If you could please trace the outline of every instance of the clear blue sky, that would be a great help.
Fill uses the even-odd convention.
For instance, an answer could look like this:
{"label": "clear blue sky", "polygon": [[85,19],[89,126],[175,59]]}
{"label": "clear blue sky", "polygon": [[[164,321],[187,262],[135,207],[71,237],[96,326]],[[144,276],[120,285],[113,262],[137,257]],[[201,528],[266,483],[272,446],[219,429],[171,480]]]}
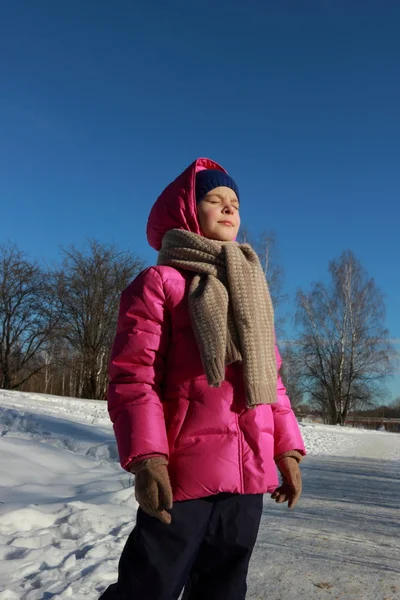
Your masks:
{"label": "clear blue sky", "polygon": [[[157,195],[168,182],[198,156],[209,156],[227,167],[241,188],[243,222],[252,231],[275,230],[285,274],[285,289],[293,301],[296,290],[326,275],[328,261],[350,247],[387,296],[387,323],[394,339],[400,338],[400,196],[400,4],[397,0],[356,2],[345,0],[238,0],[168,1],[23,0],[0,3],[0,241],[10,239],[37,258],[57,259],[60,245],[83,244],[88,236],[138,252],[148,263],[156,260],[145,239],[146,216]],[[400,394],[400,376],[389,387],[395,395]]]}

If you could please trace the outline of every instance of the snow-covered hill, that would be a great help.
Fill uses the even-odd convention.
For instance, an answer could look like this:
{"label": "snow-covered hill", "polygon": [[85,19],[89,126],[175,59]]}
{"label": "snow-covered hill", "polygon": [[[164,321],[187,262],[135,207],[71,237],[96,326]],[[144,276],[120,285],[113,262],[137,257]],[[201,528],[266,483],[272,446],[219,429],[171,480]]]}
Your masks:
{"label": "snow-covered hill", "polygon": [[[117,561],[127,536],[134,524],[136,507],[131,477],[119,467],[113,433],[104,402],[89,401],[0,390],[0,600],[96,599],[107,585],[116,578]],[[249,600],[302,600],[316,598],[331,598],[337,600],[400,600],[400,556],[398,535],[400,496],[400,435],[307,424],[301,426],[309,455],[303,464],[304,494],[299,506],[292,512],[266,498],[261,529],[249,576]]]}

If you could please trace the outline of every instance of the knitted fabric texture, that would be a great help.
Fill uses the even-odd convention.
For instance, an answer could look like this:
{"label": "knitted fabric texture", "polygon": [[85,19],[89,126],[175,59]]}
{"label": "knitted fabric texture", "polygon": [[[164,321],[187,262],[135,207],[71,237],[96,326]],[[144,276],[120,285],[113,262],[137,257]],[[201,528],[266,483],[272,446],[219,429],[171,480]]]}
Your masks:
{"label": "knitted fabric texture", "polygon": [[226,365],[238,361],[242,361],[247,404],[249,408],[262,404],[273,404],[276,400],[277,371],[276,367],[274,329],[274,314],[269,290],[257,255],[250,245],[211,240],[184,230],[172,229],[165,234],[157,263],[195,272],[189,288],[189,313],[209,386],[219,387],[224,380]]}
{"label": "knitted fabric texture", "polygon": [[196,202],[200,202],[209,192],[218,187],[223,186],[232,189],[236,194],[239,200],[239,190],[237,185],[233,179],[226,173],[222,171],[214,169],[207,169],[196,173],[196,181],[195,188]]}

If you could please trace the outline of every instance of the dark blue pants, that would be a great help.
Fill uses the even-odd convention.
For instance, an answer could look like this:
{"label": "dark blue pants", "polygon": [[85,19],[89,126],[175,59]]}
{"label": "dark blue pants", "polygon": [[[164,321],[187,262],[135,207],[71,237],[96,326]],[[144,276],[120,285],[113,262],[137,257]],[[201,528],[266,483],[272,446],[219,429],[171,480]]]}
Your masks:
{"label": "dark blue pants", "polygon": [[242,495],[220,494],[206,498],[175,503],[172,512],[172,525],[166,525],[138,510],[136,526],[128,538],[119,563],[118,583],[111,585],[99,600],[177,600],[185,586],[183,600],[245,600],[247,588],[246,580],[249,562],[256,541],[262,512],[263,495]]}

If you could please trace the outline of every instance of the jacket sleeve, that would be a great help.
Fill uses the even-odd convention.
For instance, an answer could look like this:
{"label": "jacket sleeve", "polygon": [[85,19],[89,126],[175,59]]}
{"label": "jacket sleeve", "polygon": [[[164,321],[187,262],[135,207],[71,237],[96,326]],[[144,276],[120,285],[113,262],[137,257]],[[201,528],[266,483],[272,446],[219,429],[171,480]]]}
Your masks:
{"label": "jacket sleeve", "polygon": [[274,458],[284,453],[294,450],[298,451],[303,457],[306,453],[306,451],[297,420],[293,411],[279,372],[281,367],[282,362],[277,345],[275,348],[278,372],[277,385],[277,403],[271,404],[274,421]]}
{"label": "jacket sleeve", "polygon": [[168,456],[169,451],[163,409],[161,399],[161,390],[168,344],[168,333],[169,327],[162,279],[157,270],[153,266],[140,274],[122,293],[116,335],[112,349],[109,366],[108,410],[113,423],[121,465],[127,470],[130,463],[142,456],[158,454]]}

